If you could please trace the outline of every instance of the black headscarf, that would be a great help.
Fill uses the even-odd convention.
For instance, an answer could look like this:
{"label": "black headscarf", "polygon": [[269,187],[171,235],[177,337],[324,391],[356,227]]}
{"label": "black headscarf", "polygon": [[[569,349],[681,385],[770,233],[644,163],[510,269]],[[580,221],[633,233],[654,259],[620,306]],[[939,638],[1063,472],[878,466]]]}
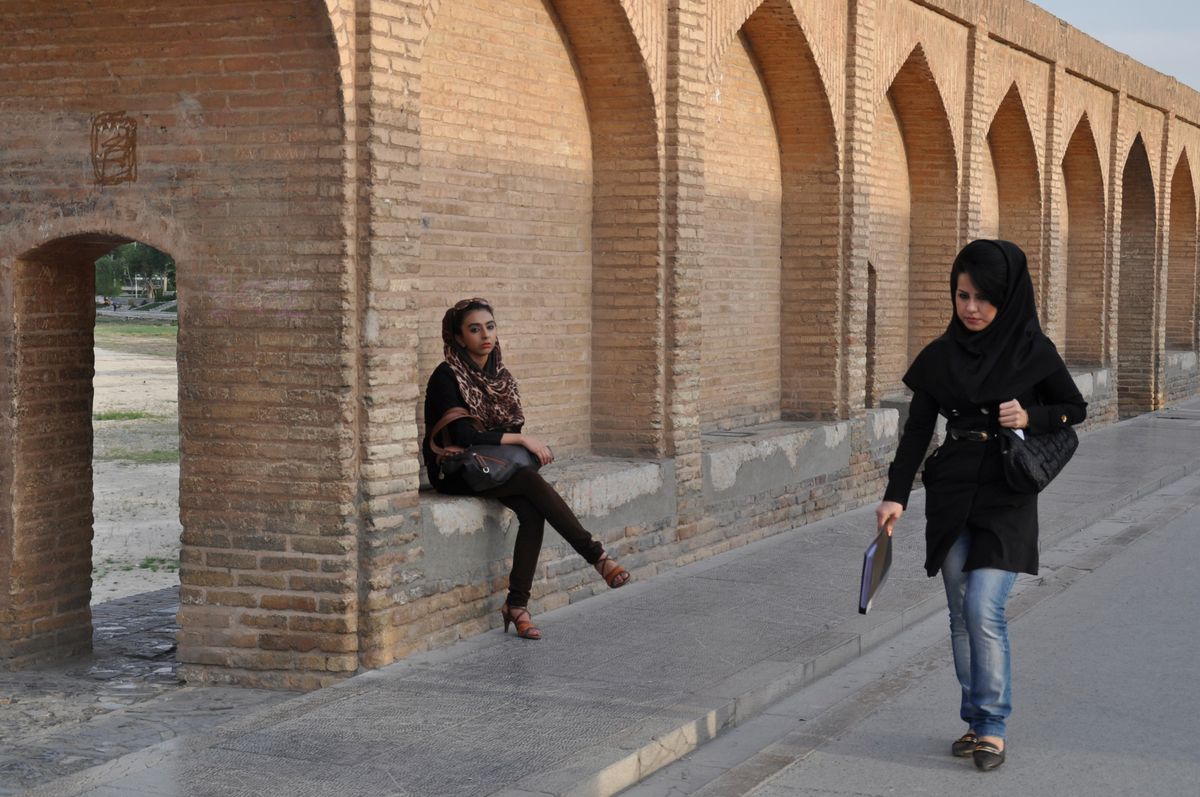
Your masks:
{"label": "black headscarf", "polygon": [[[951,319],[945,333],[922,351],[902,379],[909,388],[932,394],[944,408],[965,399],[975,406],[1003,402],[1022,394],[1061,367],[1061,359],[1052,341],[1043,333],[1037,316],[1034,291],[1025,254],[1013,243],[1000,240],[976,240],[966,245],[958,255],[951,279]],[[983,331],[971,332],[961,321],[954,310],[955,272],[965,270],[1001,278],[990,280],[1005,285],[1003,298],[988,297],[999,309],[992,322]]]}

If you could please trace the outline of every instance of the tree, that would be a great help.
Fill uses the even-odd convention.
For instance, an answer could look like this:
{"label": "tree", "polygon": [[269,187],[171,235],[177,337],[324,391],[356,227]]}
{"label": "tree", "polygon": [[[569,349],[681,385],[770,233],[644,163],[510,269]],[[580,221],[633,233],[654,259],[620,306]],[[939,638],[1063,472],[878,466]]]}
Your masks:
{"label": "tree", "polygon": [[[164,291],[168,290],[175,273],[175,263],[169,255],[148,245],[138,242],[131,242],[118,247],[96,261],[97,273],[97,292],[103,295],[109,295],[100,286],[102,268],[106,274],[114,274],[122,283],[133,282],[136,277],[141,277],[146,283],[152,296],[159,284]],[[119,294],[121,290],[119,285],[112,293]],[[106,283],[106,287],[111,288],[111,283]]]}
{"label": "tree", "polygon": [[117,296],[121,294],[123,284],[125,280],[125,267],[110,253],[96,260],[95,293],[101,296]]}

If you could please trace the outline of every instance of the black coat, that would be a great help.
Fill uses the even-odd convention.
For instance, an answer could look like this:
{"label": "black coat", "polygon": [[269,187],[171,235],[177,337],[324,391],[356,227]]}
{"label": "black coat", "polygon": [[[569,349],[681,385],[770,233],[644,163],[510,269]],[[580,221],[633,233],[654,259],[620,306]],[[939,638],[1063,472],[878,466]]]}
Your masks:
{"label": "black coat", "polygon": [[[998,403],[975,405],[967,400],[963,391],[944,385],[947,406],[940,406],[929,392],[915,390],[895,458],[889,470],[889,482],[884,498],[906,506],[916,473],[931,439],[939,412],[954,429],[990,431],[988,442],[949,439],[926,458],[923,479],[926,491],[926,569],[929,576],[937,574],[948,551],[963,530],[971,534],[970,553],[964,569],[991,568],[1036,574],[1038,567],[1038,533],[1037,494],[1018,493],[1008,486],[1003,475],[999,438]],[[1026,435],[1042,434],[1085,420],[1087,406],[1064,364],[1059,369],[1016,397],[1030,417]]]}
{"label": "black coat", "polygon": [[[424,407],[424,416],[426,431],[431,430],[448,410],[455,407],[468,409],[450,365],[443,361],[431,375],[427,386]],[[459,419],[448,425],[441,435],[443,445],[450,443],[463,449],[475,445],[500,445],[504,433],[516,433],[521,431],[521,425],[492,430],[479,430],[469,419]],[[423,440],[422,451],[429,479],[433,487],[439,492],[448,494],[467,495],[476,493],[466,482],[461,473],[442,474],[427,435]]]}

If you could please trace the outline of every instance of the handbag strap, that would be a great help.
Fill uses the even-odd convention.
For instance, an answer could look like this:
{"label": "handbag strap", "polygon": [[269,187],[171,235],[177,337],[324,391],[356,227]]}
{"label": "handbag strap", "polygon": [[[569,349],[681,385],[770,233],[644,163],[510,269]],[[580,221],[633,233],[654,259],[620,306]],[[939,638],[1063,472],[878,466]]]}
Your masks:
{"label": "handbag strap", "polygon": [[439,460],[447,453],[453,453],[463,450],[457,447],[443,447],[438,442],[439,434],[450,424],[461,419],[471,419],[477,428],[481,426],[480,422],[465,409],[461,407],[452,407],[447,410],[430,431],[429,438],[431,450]]}

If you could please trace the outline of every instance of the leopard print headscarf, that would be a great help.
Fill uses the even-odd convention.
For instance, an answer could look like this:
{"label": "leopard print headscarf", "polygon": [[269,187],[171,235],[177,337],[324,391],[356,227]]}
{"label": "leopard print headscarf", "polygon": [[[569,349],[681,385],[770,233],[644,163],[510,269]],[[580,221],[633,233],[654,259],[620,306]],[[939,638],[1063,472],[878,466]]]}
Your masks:
{"label": "leopard print headscarf", "polygon": [[443,318],[442,333],[445,360],[451,367],[468,410],[488,431],[512,428],[523,424],[525,419],[516,380],[504,365],[499,342],[494,346],[484,367],[480,368],[455,338],[465,314],[478,309],[492,310],[491,306],[483,299],[470,299],[461,301],[447,310]]}

